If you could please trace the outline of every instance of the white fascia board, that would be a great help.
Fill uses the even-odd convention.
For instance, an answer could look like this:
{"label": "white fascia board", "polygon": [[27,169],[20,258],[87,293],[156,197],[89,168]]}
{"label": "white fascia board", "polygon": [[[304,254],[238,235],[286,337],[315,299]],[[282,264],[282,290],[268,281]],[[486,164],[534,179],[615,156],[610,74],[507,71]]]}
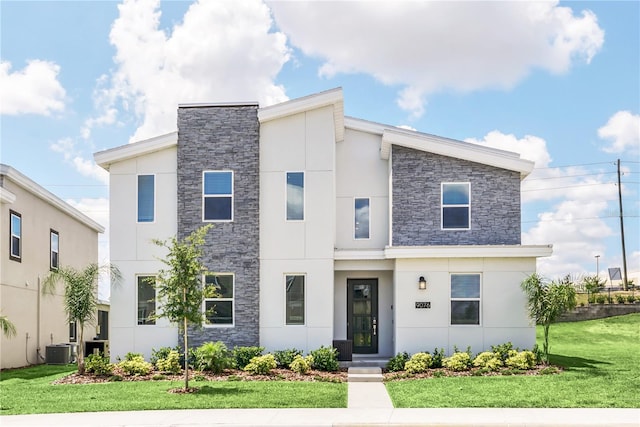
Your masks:
{"label": "white fascia board", "polygon": [[0,187],[0,203],[7,204],[11,204],[15,202],[16,196],[8,190],[2,187]]}
{"label": "white fascia board", "polygon": [[333,106],[335,137],[336,142],[341,142],[344,138],[344,107],[342,87],[341,87],[326,91],[258,109],[258,121],[262,123],[300,113],[328,106]]}
{"label": "white fascia board", "polygon": [[103,233],[105,231],[104,227],[78,210],[61,199],[15,169],[5,164],[0,164],[0,174],[9,179],[19,186],[73,218],[99,233]]}
{"label": "white fascia board", "polygon": [[170,147],[177,146],[178,135],[176,131],[167,134],[113,148],[95,153],[93,158],[99,166],[108,171],[111,164],[137,157],[159,151]]}
{"label": "white fascia board", "polygon": [[384,250],[342,250],[336,249],[334,253],[334,261],[359,260],[382,260],[386,259]]}
{"label": "white fascia board", "polygon": [[380,150],[382,159],[388,159],[392,145],[396,145],[417,150],[470,161],[519,172],[522,180],[533,170],[535,163],[531,161],[520,158],[519,154],[507,151],[482,146],[475,144],[420,133],[386,128],[384,131]]}
{"label": "white fascia board", "polygon": [[387,247],[384,251],[385,257],[391,259],[432,258],[528,258],[535,257],[535,258],[551,256],[553,249],[552,245],[466,245],[462,246],[423,246],[409,247],[405,246],[397,247]]}

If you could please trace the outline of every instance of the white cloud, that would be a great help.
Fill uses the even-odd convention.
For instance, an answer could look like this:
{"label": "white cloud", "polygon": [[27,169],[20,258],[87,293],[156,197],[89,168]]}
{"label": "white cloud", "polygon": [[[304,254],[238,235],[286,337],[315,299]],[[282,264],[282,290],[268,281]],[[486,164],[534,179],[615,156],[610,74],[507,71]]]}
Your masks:
{"label": "white cloud", "polygon": [[481,139],[468,138],[464,141],[493,148],[519,153],[521,158],[535,162],[535,168],[546,168],[552,160],[546,146],[546,141],[538,137],[527,135],[523,138],[519,140],[514,134],[505,134],[497,130],[490,132]]}
{"label": "white cloud", "polygon": [[51,113],[64,111],[66,91],[57,79],[61,68],[53,62],[38,60],[30,60],[25,68],[19,71],[11,72],[12,63],[5,61],[0,61],[0,114],[7,115],[34,114],[49,116]]}
{"label": "white cloud", "polygon": [[602,150],[608,153],[622,153],[628,151],[632,153],[638,153],[640,150],[640,115],[635,115],[628,111],[619,111],[612,116],[604,126],[598,129],[598,136],[602,139],[608,140],[610,144],[604,147]]}
{"label": "white cloud", "polygon": [[95,179],[104,184],[109,184],[109,175],[107,171],[100,167],[91,159],[84,158],[76,148],[75,142],[70,138],[63,138],[50,145],[50,149],[55,152],[62,154],[66,162],[73,166],[75,170],[84,176]]}
{"label": "white cloud", "polygon": [[319,75],[329,78],[339,73],[368,73],[386,85],[402,85],[397,101],[399,106],[417,116],[423,113],[426,96],[440,90],[470,91],[488,88],[509,88],[521,81],[534,69],[542,69],[554,73],[566,73],[577,59],[582,59],[588,63],[600,49],[604,40],[604,31],[599,27],[596,16],[589,10],[575,16],[570,8],[558,6],[558,1],[536,2],[454,2],[434,1],[356,2],[279,2],[269,2],[278,26],[306,55],[322,58],[326,62],[319,68]]}
{"label": "white cloud", "polygon": [[273,81],[290,55],[284,34],[272,30],[272,21],[268,7],[258,0],[242,1],[198,1],[190,6],[182,21],[174,26],[170,33],[161,29],[159,22],[160,14],[159,1],[126,0],[119,7],[119,16],[112,25],[110,40],[116,51],[114,59],[116,67],[110,78],[109,88],[99,93],[106,108],[122,108],[132,110],[141,122],[132,140],[139,140],[175,130],[178,103],[201,102],[256,101],[266,105],[287,100],[284,88]]}

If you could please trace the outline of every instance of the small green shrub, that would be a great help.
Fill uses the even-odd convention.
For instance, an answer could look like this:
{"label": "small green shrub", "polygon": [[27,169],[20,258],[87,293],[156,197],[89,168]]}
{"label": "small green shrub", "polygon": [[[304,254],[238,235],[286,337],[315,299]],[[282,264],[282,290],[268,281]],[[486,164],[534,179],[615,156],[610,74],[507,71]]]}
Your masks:
{"label": "small green shrub", "polygon": [[152,376],[152,380],[157,381],[164,380],[166,379],[166,375],[162,374],[155,374]]}
{"label": "small green shrub", "polygon": [[321,346],[319,349],[313,350],[310,353],[313,358],[312,368],[317,370],[330,372],[339,370],[339,363],[337,359],[337,349],[331,347],[327,347]]}
{"label": "small green shrub", "polygon": [[499,354],[495,352],[482,352],[476,356],[473,360],[473,366],[480,368],[482,370],[495,371],[501,368],[503,364]]}
{"label": "small green shrub", "polygon": [[515,350],[516,352],[520,350],[518,348],[514,348],[511,342],[506,343],[494,346],[490,346],[493,353],[497,354],[503,364],[511,354],[509,353]]}
{"label": "small green shrub", "polygon": [[112,382],[118,382],[123,381],[123,378],[119,375],[112,375],[109,377],[109,381]]}
{"label": "small green shrub", "polygon": [[596,302],[599,304],[604,304],[606,300],[605,296],[603,295],[597,295],[596,298]]}
{"label": "small green shrub", "polygon": [[150,373],[153,367],[151,363],[145,361],[141,354],[133,353],[127,353],[125,360],[118,363],[118,367],[123,370],[123,372],[129,376],[146,375]]}
{"label": "small green shrub", "polygon": [[310,355],[306,357],[302,357],[301,355],[296,355],[291,363],[288,367],[294,372],[300,374],[308,374],[313,364],[313,356]]}
{"label": "small green shrub", "polygon": [[617,294],[616,296],[616,300],[618,304],[624,304],[626,299],[624,296],[625,295]]}
{"label": "small green shrub", "polygon": [[179,373],[181,370],[180,357],[179,353],[175,350],[170,350],[166,357],[158,359],[155,364],[156,368],[161,372],[175,374]]}
{"label": "small green shrub", "polygon": [[410,358],[409,354],[407,352],[403,352],[396,355],[392,357],[389,361],[386,366],[386,370],[390,372],[394,372],[403,371],[406,363]]}
{"label": "small green shrub", "polygon": [[443,361],[445,357],[444,349],[442,348],[439,349],[435,348],[432,354],[432,359],[431,368],[435,368],[434,369],[443,367]]}
{"label": "small green shrub", "polygon": [[237,375],[230,375],[227,377],[227,381],[232,382],[242,381],[242,377],[241,377]]}
{"label": "small green shrub", "polygon": [[156,366],[158,360],[162,359],[166,359],[171,351],[174,351],[181,355],[181,350],[179,346],[173,348],[169,347],[162,347],[158,349],[152,349],[151,358],[150,356],[149,362]]}
{"label": "small green shrub", "polygon": [[540,369],[539,374],[542,375],[551,375],[560,373],[560,371],[557,367],[553,366],[550,366]]}
{"label": "small green shrub", "polygon": [[535,357],[535,361],[536,365],[542,364],[545,360],[544,356],[544,352],[539,347],[536,343],[531,351],[534,353]]}
{"label": "small green shrub", "polygon": [[221,373],[226,369],[233,367],[233,360],[225,344],[221,341],[204,343],[195,350],[195,365],[198,370],[205,371],[210,371],[216,373]]}
{"label": "small green shrub", "polygon": [[588,297],[588,302],[589,304],[593,304],[596,303],[596,295],[593,295],[593,294]]}
{"label": "small green shrub", "polygon": [[535,354],[531,351],[526,350],[517,353],[511,356],[506,360],[505,365],[510,368],[513,368],[523,370],[527,370],[531,369],[536,366],[536,358]]}
{"label": "small green shrub", "polygon": [[276,369],[277,365],[275,358],[272,354],[265,354],[267,355],[257,356],[253,357],[248,364],[244,367],[244,371],[246,371],[254,375],[268,375],[272,369]]}
{"label": "small green shrub", "polygon": [[193,380],[196,381],[202,382],[207,380],[207,377],[205,375],[201,374],[196,374],[193,376]]}
{"label": "small green shrub", "polygon": [[95,375],[104,376],[111,375],[113,371],[114,365],[109,362],[109,358],[98,353],[99,354],[91,354],[85,358],[85,371],[88,373],[94,373]]}
{"label": "small green shrub", "polygon": [[142,353],[128,352],[125,356],[125,361],[130,361],[139,360],[141,357],[144,361],[144,355],[143,357]]}
{"label": "small green shrub", "polygon": [[415,374],[416,373],[422,373],[426,371],[430,367],[432,362],[432,358],[431,354],[424,352],[420,352],[412,355],[410,359],[406,363],[404,368],[407,372]]}
{"label": "small green shrub", "polygon": [[448,369],[455,372],[466,371],[470,369],[471,365],[471,358],[468,352],[457,352],[449,357],[443,360],[443,366]]}
{"label": "small green shrub", "polygon": [[240,369],[244,369],[245,366],[250,363],[251,359],[255,357],[261,356],[264,350],[264,347],[250,346],[244,346],[240,347],[235,347],[233,350],[233,357],[235,361],[236,368]]}
{"label": "small green shrub", "polygon": [[291,363],[294,361],[295,357],[299,355],[302,356],[302,351],[292,348],[290,349],[280,350],[273,353],[276,360],[277,365],[282,368],[286,368],[290,367]]}
{"label": "small green shrub", "polygon": [[634,303],[636,301],[636,297],[633,295],[628,295],[627,298],[627,302],[630,303]]}

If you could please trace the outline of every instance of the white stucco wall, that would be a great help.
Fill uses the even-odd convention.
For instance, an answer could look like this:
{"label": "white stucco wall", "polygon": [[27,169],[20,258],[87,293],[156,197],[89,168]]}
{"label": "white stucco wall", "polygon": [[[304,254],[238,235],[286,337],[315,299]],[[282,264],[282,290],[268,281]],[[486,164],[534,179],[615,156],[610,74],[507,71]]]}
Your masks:
{"label": "white stucco wall", "polygon": [[[325,107],[261,123],[260,139],[260,343],[270,351],[294,347],[306,351],[331,344],[333,333],[332,309],[333,305],[333,265],[335,218],[335,176],[334,167],[335,149],[333,107]],[[288,274],[306,274],[305,289],[305,326],[285,326],[285,289],[284,277]],[[303,221],[286,221],[286,172],[304,172],[304,184],[305,202]]]}
{"label": "white stucco wall", "polygon": [[[175,236],[177,229],[177,218],[176,147],[171,147],[163,150],[135,158],[112,164],[110,168],[110,248],[111,262],[120,268],[123,279],[121,283],[111,285],[110,348],[111,359],[122,357],[128,352],[142,353],[147,358],[151,356],[151,350],[166,346],[176,346],[178,341],[177,328],[164,319],[158,319],[155,325],[137,325],[137,275],[152,275],[165,265],[157,258],[163,256],[162,250],[150,241],[155,238],[164,239]],[[137,178],[138,174],[155,174],[155,221],[150,223],[137,223]]]}
{"label": "white stucco wall", "polygon": [[[535,258],[440,258],[438,259],[396,259],[396,270],[394,275],[396,308],[394,311],[396,328],[395,353],[405,351],[411,353],[422,351],[431,351],[435,348],[444,348],[449,355],[457,345],[463,351],[469,344],[473,353],[489,350],[491,346],[511,341],[515,347],[531,349],[535,343],[535,326],[528,320],[525,297],[520,288],[521,281],[528,275],[535,271],[536,262]],[[479,273],[481,277],[480,325],[450,325],[450,277],[451,273]],[[427,291],[419,290],[417,285],[419,276],[425,276],[428,282]],[[431,309],[415,309],[415,301],[431,301]]]}

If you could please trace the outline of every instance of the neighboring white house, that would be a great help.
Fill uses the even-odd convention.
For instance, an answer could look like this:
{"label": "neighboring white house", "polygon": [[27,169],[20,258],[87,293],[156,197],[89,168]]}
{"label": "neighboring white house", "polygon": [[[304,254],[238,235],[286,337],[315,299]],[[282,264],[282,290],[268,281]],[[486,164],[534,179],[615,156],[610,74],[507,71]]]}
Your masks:
{"label": "neighboring white house", "polygon": [[96,162],[110,172],[111,259],[122,271],[125,283],[111,289],[111,357],[134,351],[150,355],[152,349],[180,343],[176,326],[147,317],[156,308],[155,293],[145,278],[162,268],[159,249],[151,243],[151,238],[183,237],[206,223],[215,223],[207,238],[203,263],[217,275],[206,282],[218,289],[220,297],[206,300],[203,309],[216,308],[203,330],[190,330],[190,343],[223,340],[229,345],[262,345],[269,351],[291,348],[307,351],[334,343],[345,350],[351,345],[353,353],[387,357],[401,351],[412,352],[471,347],[475,353],[508,341],[521,348],[533,347],[536,331],[527,314],[520,282],[536,270],[536,258],[551,255],[551,246],[521,246],[520,183],[534,167],[517,154],[344,116],[341,88],[263,108],[255,104],[179,105],[178,132],[96,153]]}
{"label": "neighboring white house", "polygon": [[[0,228],[1,232],[0,257],[0,313],[6,316],[16,327],[16,337],[0,336],[1,358],[1,369],[19,367],[45,362],[46,346],[76,341],[74,329],[69,323],[63,308],[63,288],[57,289],[54,295],[43,295],[41,287],[43,281],[50,272],[63,265],[81,269],[92,263],[98,263],[98,234],[104,232],[103,227],[12,167],[0,163]],[[84,336],[90,341],[94,334],[87,329]],[[99,311],[99,318],[105,319],[106,309]],[[97,334],[106,337],[105,330]]]}

